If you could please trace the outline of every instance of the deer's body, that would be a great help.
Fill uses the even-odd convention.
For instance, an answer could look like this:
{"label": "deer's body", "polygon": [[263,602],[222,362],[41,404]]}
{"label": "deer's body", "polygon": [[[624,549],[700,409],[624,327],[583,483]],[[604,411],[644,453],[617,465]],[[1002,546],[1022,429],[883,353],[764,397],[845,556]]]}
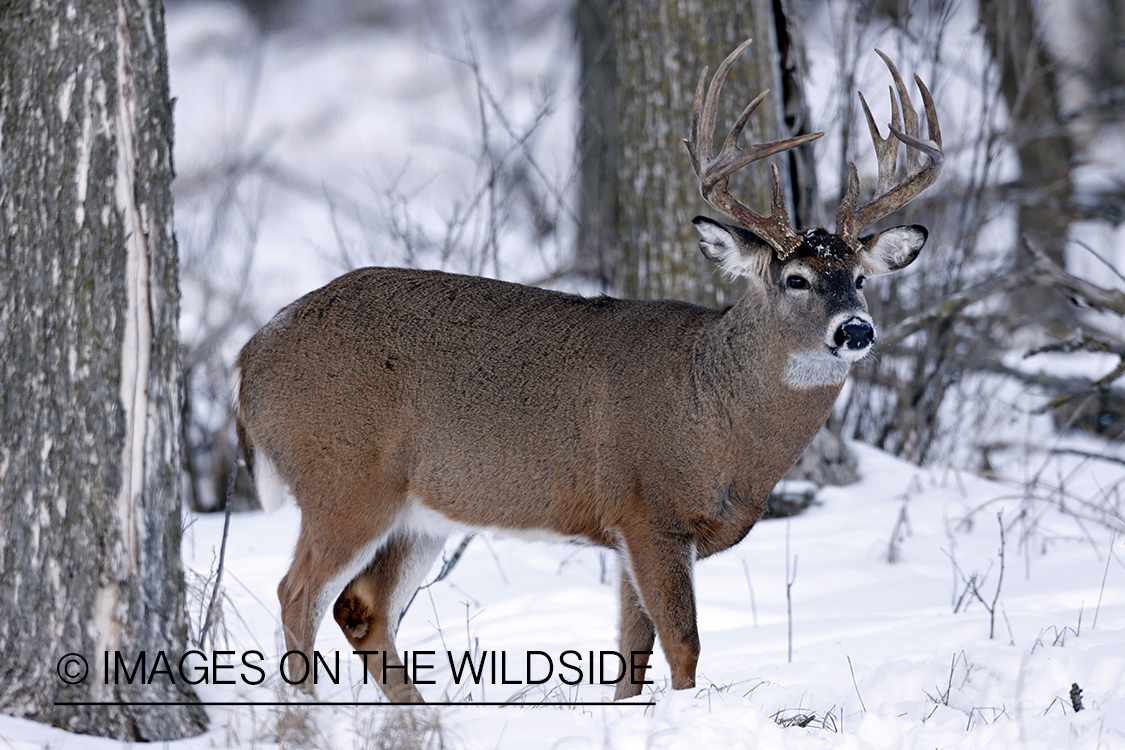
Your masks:
{"label": "deer's body", "polygon": [[[819,229],[797,234],[790,226],[777,188],[771,217],[759,217],[726,193],[726,177],[748,161],[807,142],[810,136],[740,150],[734,145],[751,104],[717,157],[695,137],[700,120],[708,136],[713,129],[715,84],[701,109],[702,81],[688,149],[708,200],[738,220],[740,227],[697,217],[702,252],[725,272],[750,278],[750,290],[729,309],[718,311],[674,301],[646,302],[580,297],[479,278],[401,269],[363,269],[347,274],[282,310],[240,353],[239,438],[249,465],[274,467],[301,507],[302,525],[292,566],[279,587],[287,648],[311,652],[317,626],[329,608],[355,650],[372,652],[366,666],[391,700],[422,700],[402,669],[393,642],[399,614],[454,528],[492,529],[614,548],[620,560],[620,654],[650,651],[658,634],[677,689],[693,686],[699,649],[692,579],[694,562],[739,543],[762,514],[768,494],[824,424],[851,364],[867,354],[876,336],[860,289],[864,275],[891,273],[913,261],[927,238],[922,227],[899,227],[861,239],[859,230],[931,183],[941,159],[936,119],[925,88],[931,142],[918,140],[916,123],[896,138],[930,155],[935,163],[857,211],[855,180],[838,217],[838,235]],[[642,686],[627,680],[618,684],[616,698],[637,694]],[[885,159],[887,139],[880,154],[880,189],[885,188]],[[715,75],[720,82],[744,44]]]}
{"label": "deer's body", "polygon": [[[348,274],[292,304],[245,347],[241,359],[244,422],[254,427],[254,444],[278,467],[303,465],[302,455],[314,445],[325,458],[322,470],[338,476],[348,495],[367,496],[411,520],[411,504],[468,527],[537,531],[604,546],[617,546],[621,531],[646,503],[676,508],[666,519],[696,544],[700,557],[725,549],[741,539],[764,510],[766,496],[826,420],[840,384],[808,389],[772,385],[784,381],[787,346],[752,299],[723,312],[674,301],[643,302],[581,297],[480,278],[402,269],[363,269]],[[299,498],[324,478],[287,476]],[[302,419],[295,424],[267,408],[283,398]],[[348,421],[326,405],[347,404]],[[316,320],[316,338],[308,340],[308,320]]]}

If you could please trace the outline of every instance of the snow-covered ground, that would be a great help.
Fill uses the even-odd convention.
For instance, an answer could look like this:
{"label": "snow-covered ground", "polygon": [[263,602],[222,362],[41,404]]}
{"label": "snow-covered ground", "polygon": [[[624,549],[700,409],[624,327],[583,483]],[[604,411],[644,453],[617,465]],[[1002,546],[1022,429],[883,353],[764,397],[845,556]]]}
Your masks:
{"label": "snow-covered ground", "polygon": [[[616,607],[612,560],[592,548],[476,537],[451,575],[420,594],[401,625],[399,650],[437,652],[421,661],[435,665],[421,691],[429,701],[519,701],[532,707],[456,706],[427,709],[420,721],[455,748],[687,748],[703,746],[761,748],[1125,748],[1125,537],[1092,520],[1083,500],[1122,511],[1123,467],[1073,456],[1056,463],[1048,478],[1058,492],[1027,498],[1023,489],[952,470],[924,471],[857,444],[863,479],[853,486],[823,490],[820,504],[796,519],[761,522],[736,548],[698,564],[696,578],[702,653],[697,690],[671,692],[667,665],[658,653],[640,705],[534,706],[539,703],[607,702],[613,686],[562,684],[577,674],[560,670],[545,685],[505,685],[486,672],[480,686],[455,682],[446,656],[490,652],[508,662],[507,679],[523,681],[528,651],[583,653],[615,650]],[[280,646],[275,588],[288,563],[300,518],[292,504],[273,512],[234,515],[226,557],[224,621],[219,644],[235,686],[199,685],[199,697],[207,702],[264,703],[308,700],[288,692],[276,672]],[[340,653],[339,685],[321,671],[317,700],[360,704],[299,709],[291,706],[212,706],[210,732],[169,748],[272,747],[280,730],[290,746],[377,747],[389,721],[402,729],[401,709],[366,704],[383,700],[330,617],[320,629],[317,647],[332,667]],[[4,748],[111,748],[119,745],[0,716]],[[191,517],[183,550],[196,582],[213,569],[222,532],[222,516]],[[963,576],[983,575],[981,594],[996,611],[994,637],[989,638],[990,616],[981,603],[962,596],[966,585]],[[256,687],[260,673],[241,665],[242,655],[251,652],[267,678]],[[1070,696],[1074,683],[1081,689],[1083,710],[1075,713]],[[534,678],[547,671],[543,657],[532,656]],[[792,604],[792,661],[787,659]]]}
{"label": "snow-covered ground", "polygon": [[[860,483],[821,491],[820,504],[798,518],[762,522],[734,549],[697,565],[696,581],[702,650],[697,690],[671,692],[667,664],[658,652],[640,701],[600,706],[612,697],[612,685],[562,683],[558,657],[567,650],[584,655],[616,649],[616,561],[597,549],[478,536],[448,578],[421,592],[401,625],[399,650],[434,652],[422,694],[431,701],[573,705],[441,706],[416,714],[419,730],[451,747],[1040,748],[1125,748],[1125,530],[1125,481],[1125,450],[1082,438],[1052,436],[1046,421],[1012,409],[1018,396],[1002,399],[1022,447],[998,452],[991,460],[1005,482],[950,468],[920,469],[859,444]],[[482,175],[476,78],[457,57],[472,47],[458,32],[423,40],[373,26],[323,39],[284,33],[259,44],[247,18],[228,4],[179,5],[167,13],[172,86],[177,102],[178,231],[186,262],[238,274],[244,247],[252,247],[251,306],[261,318],[340,272],[344,254],[365,263],[402,263],[404,248],[384,228],[395,220],[431,231],[472,201]],[[374,704],[383,700],[329,616],[316,644],[331,666],[340,655],[339,685],[322,678],[316,699],[345,705],[301,707],[277,674],[280,641],[276,587],[288,565],[300,518],[289,504],[272,514],[238,514],[231,520],[219,641],[204,651],[231,651],[233,685],[200,684],[197,694],[210,705],[211,730],[167,747],[383,747],[409,729],[402,710]],[[529,1],[525,29],[502,50],[480,51],[484,75],[521,133],[534,125],[533,154],[562,206],[571,182],[575,67],[562,14]],[[496,258],[428,258],[429,264],[527,280],[548,276],[567,244],[567,223],[529,258],[516,251],[532,234],[513,206],[506,215],[474,217],[467,235],[503,225]],[[184,543],[196,632],[222,534],[223,517],[188,515]],[[507,662],[507,679],[522,680],[530,651],[552,657],[556,675],[542,685],[502,684],[500,672],[476,685],[454,679],[446,654],[459,662],[465,651]],[[0,716],[0,748],[118,748],[121,744]],[[185,279],[184,337],[198,334],[208,298],[189,271]],[[215,226],[214,191],[229,188],[221,242],[208,249]],[[498,153],[510,153],[511,135],[486,106]],[[1081,688],[1083,711],[1073,709],[1071,685]],[[544,656],[531,655],[536,677],[545,670]],[[965,591],[974,576],[984,603]],[[550,78],[551,107],[544,106],[544,78]],[[502,53],[502,72],[489,66]]]}
{"label": "snow-covered ground", "polygon": [[[1081,499],[1122,511],[1125,470],[1075,457],[1060,463],[1056,496],[1023,497],[1023,490],[952,470],[926,471],[857,444],[864,479],[856,485],[823,490],[820,505],[798,518],[763,522],[736,548],[698,565],[696,580],[702,648],[698,689],[674,693],[667,688],[668,667],[658,654],[644,698],[656,705],[529,708],[445,707],[435,710],[450,745],[462,747],[693,747],[882,748],[930,747],[1125,748],[1125,538],[1092,521]],[[481,686],[456,683],[445,661],[466,651],[507,655],[510,679],[522,680],[528,652],[598,651],[615,649],[616,608],[613,561],[595,549],[477,537],[450,576],[420,594],[401,626],[399,650],[436,652],[423,695],[433,701],[601,702],[612,699],[612,687],[586,684],[503,685],[487,676]],[[227,561],[229,648],[238,652],[256,647],[277,664],[276,582],[287,566],[299,518],[289,505],[272,516],[253,514],[234,518]],[[353,733],[375,731],[392,709],[363,706],[318,709],[309,719],[330,747],[365,746]],[[364,682],[359,662],[330,618],[320,630],[319,650],[344,653],[341,686],[324,685],[320,700],[381,701],[381,692]],[[185,543],[185,554],[197,572],[208,572],[222,530],[220,517],[196,518]],[[203,700],[276,700],[277,678],[256,689],[230,688],[201,690]],[[225,736],[231,723],[247,745],[251,711],[241,708],[216,713],[213,737]],[[965,583],[964,578],[981,573],[983,598],[996,609],[994,638],[989,638],[990,615],[979,602],[962,601]],[[259,742],[266,745],[280,709],[258,709]],[[1076,713],[1069,698],[1073,683],[1081,688],[1084,710]],[[792,612],[792,662],[788,660],[788,581]],[[813,718],[806,727],[778,725],[799,715]],[[535,677],[544,674],[544,660],[534,656]],[[1000,578],[1001,520],[1004,527],[1002,582]]]}

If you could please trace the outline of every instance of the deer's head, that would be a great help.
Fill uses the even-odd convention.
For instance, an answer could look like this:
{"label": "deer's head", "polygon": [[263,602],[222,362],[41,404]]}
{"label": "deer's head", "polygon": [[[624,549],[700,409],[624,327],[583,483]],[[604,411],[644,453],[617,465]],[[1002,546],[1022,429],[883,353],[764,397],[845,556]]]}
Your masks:
{"label": "deer's head", "polygon": [[[928,139],[920,138],[918,116],[896,67],[883,53],[876,51],[890,69],[902,108],[902,120],[893,90],[891,95],[892,117],[889,136],[881,137],[865,100],[859,95],[878,158],[878,183],[872,200],[858,208],[859,182],[854,162],[850,166],[849,186],[837,213],[835,233],[820,228],[796,232],[788,216],[775,165],[771,214],[763,217],[729,194],[729,176],[748,164],[821,138],[823,132],[744,147],[736,145],[748,119],[769,92],[763,92],[745,108],[716,154],[713,142],[719,92],[731,66],[751,42],[747,40],[725,59],[706,88],[706,68],[700,77],[692,113],[691,138],[685,141],[706,202],[736,222],[732,225],[697,216],[694,222],[701,235],[701,251],[726,274],[750,278],[763,315],[769,315],[772,334],[782,338],[790,352],[786,378],[796,388],[842,383],[849,364],[865,357],[875,342],[875,329],[861,291],[866,278],[892,273],[912,263],[921,250],[929,234],[921,225],[900,226],[865,235],[864,230],[883,217],[900,208],[936,181],[943,161],[940,130],[932,97],[923,82],[915,76],[925,107]],[[906,176],[895,182],[899,142],[907,147]]]}

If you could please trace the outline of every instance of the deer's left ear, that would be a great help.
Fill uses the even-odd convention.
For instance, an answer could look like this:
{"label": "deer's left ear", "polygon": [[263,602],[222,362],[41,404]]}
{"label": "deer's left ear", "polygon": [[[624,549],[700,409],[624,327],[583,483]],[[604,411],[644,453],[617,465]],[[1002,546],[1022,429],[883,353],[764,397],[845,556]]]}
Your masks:
{"label": "deer's left ear", "polygon": [[924,227],[917,225],[893,227],[876,234],[861,238],[860,262],[868,276],[878,276],[895,272],[907,266],[915,260],[928,238],[928,232]]}

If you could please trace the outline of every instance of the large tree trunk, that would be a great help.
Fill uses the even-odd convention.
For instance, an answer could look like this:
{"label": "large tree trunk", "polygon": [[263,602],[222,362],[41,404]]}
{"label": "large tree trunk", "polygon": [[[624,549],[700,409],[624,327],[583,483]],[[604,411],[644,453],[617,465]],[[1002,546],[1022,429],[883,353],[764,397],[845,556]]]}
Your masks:
{"label": "large tree trunk", "polygon": [[[1018,207],[1019,230],[1025,239],[1061,267],[1066,268],[1066,248],[1071,217],[1073,188],[1070,171],[1075,149],[1061,117],[1055,62],[1041,37],[1035,5],[1028,0],[981,0],[979,12],[986,39],[1000,73],[1000,89],[1008,106],[1011,119],[1010,136],[1019,158],[1021,177],[1014,193],[1014,200]],[[1075,308],[1062,296],[1043,288],[1029,287],[1012,292],[1012,308],[1021,320],[1040,322],[1059,336],[1067,336],[1077,320]],[[1019,265],[1026,266],[1034,259],[1021,242],[1017,251],[1022,255]]]}
{"label": "large tree trunk", "polygon": [[576,259],[577,273],[599,282],[603,289],[613,289],[621,258],[620,243],[617,238],[620,144],[618,128],[617,95],[617,57],[614,37],[611,3],[600,0],[578,0],[575,7],[575,26],[581,63],[581,83],[579,89],[581,119],[578,139],[579,177],[579,216]]}
{"label": "large tree trunk", "polygon": [[[800,47],[791,43],[783,13],[767,0],[713,2],[706,9],[686,0],[660,0],[656,3],[579,1],[577,24],[583,65],[583,123],[579,149],[582,156],[580,266],[597,273],[620,293],[637,298],[675,298],[713,305],[729,303],[733,292],[698,250],[698,238],[689,221],[694,214],[706,212],[683,142],[689,131],[691,104],[700,72],[706,65],[713,72],[725,56],[749,35],[755,41],[732,70],[724,89],[717,137],[721,139],[745,104],[767,87],[772,92],[745,128],[743,143],[771,140],[804,131],[805,122],[793,75]],[[760,163],[732,177],[732,192],[752,207],[768,213],[771,179],[768,167]],[[811,171],[795,168],[792,154],[777,157],[787,191],[794,174],[811,180]],[[811,181],[801,186],[804,208]]]}
{"label": "large tree trunk", "polygon": [[[150,683],[116,684],[111,671],[118,651],[132,667],[143,653],[150,673],[162,652],[173,670],[185,649],[186,630],[181,544],[177,261],[170,192],[172,123],[161,5],[123,0],[93,3],[8,3],[0,5],[0,318],[0,382],[0,618],[0,710],[70,730],[133,740],[165,740],[201,733],[207,720],[190,687],[161,673]],[[182,702],[181,706],[66,705],[80,702],[129,703]],[[90,668],[83,680],[80,662],[66,654],[80,655]],[[111,666],[108,683],[102,669],[106,652]]]}

